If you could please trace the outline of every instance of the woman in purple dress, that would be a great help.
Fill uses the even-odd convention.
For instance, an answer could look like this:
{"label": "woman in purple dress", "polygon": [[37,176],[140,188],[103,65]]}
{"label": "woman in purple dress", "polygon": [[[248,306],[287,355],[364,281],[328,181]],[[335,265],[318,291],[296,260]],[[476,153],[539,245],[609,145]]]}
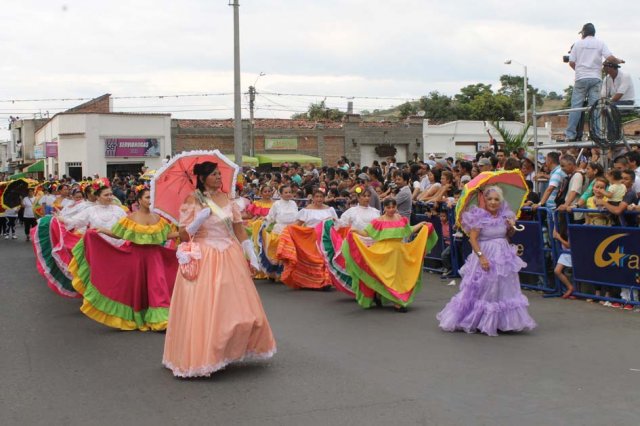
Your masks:
{"label": "woman in purple dress", "polygon": [[491,336],[497,336],[498,332],[532,330],[537,325],[527,311],[528,299],[521,292],[518,272],[526,265],[516,253],[516,248],[509,244],[507,237],[514,233],[515,215],[504,201],[502,190],[494,185],[483,189],[485,204],[484,208],[474,207],[462,214],[462,227],[469,236],[473,253],[469,255],[460,271],[462,278],[460,290],[437,316],[441,328],[446,331],[462,330],[468,333],[479,331]]}

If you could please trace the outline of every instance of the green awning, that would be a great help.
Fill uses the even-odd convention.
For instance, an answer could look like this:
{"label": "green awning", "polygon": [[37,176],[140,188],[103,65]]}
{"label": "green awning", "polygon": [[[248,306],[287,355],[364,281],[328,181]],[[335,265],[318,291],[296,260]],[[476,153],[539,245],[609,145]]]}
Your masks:
{"label": "green awning", "polygon": [[26,173],[17,173],[8,177],[8,180],[12,180],[22,178],[27,178]]}
{"label": "green awning", "polygon": [[307,155],[299,154],[258,154],[257,157],[260,165],[265,164],[270,164],[275,167],[279,167],[284,163],[288,163],[297,162],[301,164],[310,163],[314,164],[316,166],[322,166],[322,159],[320,158]]}
{"label": "green awning", "polygon": [[24,169],[23,168],[23,172],[28,173],[35,173],[40,172],[44,173],[44,160],[42,159],[34,163]]}
{"label": "green awning", "polygon": [[[246,155],[242,155],[242,166],[245,167],[256,167],[260,164],[257,158]],[[233,154],[227,154],[225,153],[223,154],[231,160],[235,162],[235,155]]]}

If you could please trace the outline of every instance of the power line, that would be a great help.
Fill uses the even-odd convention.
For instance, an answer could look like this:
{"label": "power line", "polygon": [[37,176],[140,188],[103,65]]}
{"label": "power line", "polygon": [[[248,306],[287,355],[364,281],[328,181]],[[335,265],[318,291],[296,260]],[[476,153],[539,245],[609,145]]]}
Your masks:
{"label": "power line", "polygon": [[[111,99],[149,99],[156,98],[160,99],[171,98],[199,97],[220,96],[230,96],[234,93],[201,93],[199,94],[183,94],[161,95],[150,95],[128,96],[112,96]],[[34,102],[73,101],[88,101],[96,99],[95,97],[89,98],[84,97],[80,98],[53,98],[31,99],[0,99],[0,103],[30,102]]]}
{"label": "power line", "polygon": [[413,101],[417,101],[421,98],[394,97],[365,96],[357,96],[335,95],[304,94],[291,94],[272,92],[266,92],[257,92],[257,94],[263,94],[278,96],[312,97],[321,98],[337,98],[350,100],[359,99],[365,99],[388,100],[398,100]]}

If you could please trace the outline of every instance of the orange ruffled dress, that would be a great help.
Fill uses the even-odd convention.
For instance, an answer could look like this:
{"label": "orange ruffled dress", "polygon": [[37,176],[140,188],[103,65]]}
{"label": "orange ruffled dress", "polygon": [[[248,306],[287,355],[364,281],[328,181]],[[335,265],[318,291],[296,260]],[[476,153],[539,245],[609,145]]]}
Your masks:
{"label": "orange ruffled dress", "polygon": [[[221,208],[222,218],[213,212],[196,233],[192,241],[200,244],[202,257],[199,261],[199,272],[195,281],[188,281],[178,272],[170,307],[169,319],[164,348],[163,365],[172,370],[174,376],[183,377],[208,376],[234,362],[255,359],[268,359],[276,353],[276,343],[240,245],[230,229],[231,223],[243,222],[240,213],[234,202]],[[185,226],[192,222],[197,212],[203,208],[194,197],[188,197],[181,209],[180,226]]]}

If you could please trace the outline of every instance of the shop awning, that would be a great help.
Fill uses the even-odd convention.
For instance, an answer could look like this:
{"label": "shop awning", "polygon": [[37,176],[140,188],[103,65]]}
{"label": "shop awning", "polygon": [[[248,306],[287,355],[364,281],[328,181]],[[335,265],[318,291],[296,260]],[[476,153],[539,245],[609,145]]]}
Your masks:
{"label": "shop awning", "polygon": [[[259,163],[257,158],[246,155],[242,155],[242,166],[245,167],[257,167]],[[235,162],[235,156],[232,152],[231,154],[224,153],[224,155],[230,159],[230,160]]]}
{"label": "shop awning", "polygon": [[257,157],[260,165],[266,164],[270,164],[275,167],[279,167],[284,163],[290,163],[297,162],[301,164],[310,163],[314,164],[316,166],[322,166],[322,159],[317,157],[310,156],[301,154],[258,154]]}
{"label": "shop awning", "polygon": [[42,159],[23,169],[23,172],[28,173],[36,173],[40,172],[44,173],[44,160]]}
{"label": "shop awning", "polygon": [[26,173],[17,173],[8,177],[8,180],[12,180],[22,178],[27,178]]}

